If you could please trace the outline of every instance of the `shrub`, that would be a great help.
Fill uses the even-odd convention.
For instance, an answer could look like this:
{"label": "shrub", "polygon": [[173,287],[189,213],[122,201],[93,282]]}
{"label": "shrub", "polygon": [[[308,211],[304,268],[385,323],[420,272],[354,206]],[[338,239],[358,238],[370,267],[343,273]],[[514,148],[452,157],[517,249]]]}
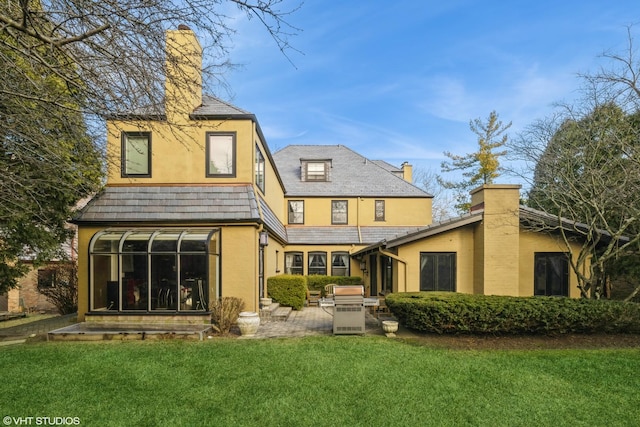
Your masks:
{"label": "shrub", "polygon": [[420,331],[434,333],[509,334],[539,334],[617,332],[640,333],[640,304],[615,301],[564,298],[558,297],[519,297],[472,295],[455,293],[397,293],[386,296],[386,303],[392,313],[404,326]]}
{"label": "shrub", "polygon": [[77,265],[72,262],[51,266],[46,269],[48,280],[42,281],[47,283],[38,283],[38,292],[45,296],[47,300],[53,304],[61,315],[71,314],[77,312],[78,306],[78,294]]}
{"label": "shrub", "polygon": [[300,275],[278,275],[267,278],[268,295],[275,301],[284,306],[289,306],[296,310],[302,309],[306,298],[307,285],[306,278]]}
{"label": "shrub", "polygon": [[325,286],[329,284],[344,285],[362,285],[363,283],[362,278],[355,276],[336,276],[314,275],[308,275],[307,278],[307,285],[309,290],[313,290],[322,291],[324,297],[324,290]]}
{"label": "shrub", "polygon": [[239,313],[244,310],[244,301],[236,297],[224,297],[218,300],[217,300],[210,305],[212,323],[212,327],[218,332],[224,334],[228,334],[232,326],[236,321],[239,316]]}

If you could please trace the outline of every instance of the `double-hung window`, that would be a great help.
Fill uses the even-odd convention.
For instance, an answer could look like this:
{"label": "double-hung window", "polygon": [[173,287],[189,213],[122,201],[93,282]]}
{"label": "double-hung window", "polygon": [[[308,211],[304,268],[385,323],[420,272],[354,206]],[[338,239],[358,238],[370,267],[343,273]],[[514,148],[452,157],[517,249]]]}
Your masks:
{"label": "double-hung window", "polygon": [[288,202],[288,224],[304,224],[304,201],[300,200],[293,200]]}
{"label": "double-hung window", "polygon": [[285,274],[303,275],[303,252],[286,252],[285,255]]}
{"label": "double-hung window", "polygon": [[383,200],[375,200],[375,221],[385,221],[385,201]]}
{"label": "double-hung window", "polygon": [[123,132],[121,138],[122,152],[121,177],[151,177],[151,132]]}
{"label": "double-hung window", "polygon": [[348,224],[348,200],[332,200],[332,224]]}
{"label": "double-hung window", "polygon": [[255,182],[258,188],[264,193],[265,191],[265,159],[258,146],[256,144],[255,153]]}
{"label": "double-hung window", "polygon": [[206,135],[206,177],[216,177],[227,178],[236,176],[236,132],[230,132],[222,133],[220,132],[208,132]]}
{"label": "double-hung window", "polygon": [[331,252],[331,276],[349,276],[349,270],[350,258],[348,252]]}
{"label": "double-hung window", "polygon": [[327,181],[326,166],[325,162],[308,162],[306,165],[306,173],[307,181]]}
{"label": "double-hung window", "polygon": [[326,275],[327,273],[326,252],[309,252],[308,256],[309,260],[308,273],[310,275]]}

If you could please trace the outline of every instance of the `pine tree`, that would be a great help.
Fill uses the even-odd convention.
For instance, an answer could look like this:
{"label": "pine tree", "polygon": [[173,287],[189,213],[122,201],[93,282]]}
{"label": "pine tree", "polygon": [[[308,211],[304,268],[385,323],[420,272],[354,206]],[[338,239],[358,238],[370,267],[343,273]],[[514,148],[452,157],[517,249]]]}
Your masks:
{"label": "pine tree", "polygon": [[509,136],[505,133],[513,123],[503,124],[496,112],[492,110],[485,124],[478,118],[470,121],[470,128],[478,137],[478,151],[460,156],[447,151],[443,154],[452,160],[449,162],[445,161],[441,163],[442,172],[450,172],[462,170],[463,181],[457,182],[449,181],[439,178],[440,183],[443,187],[456,191],[456,208],[461,213],[468,212],[470,205],[468,193],[472,189],[483,184],[491,184],[500,175],[501,169],[498,158],[505,155],[507,151],[494,151],[506,145]]}

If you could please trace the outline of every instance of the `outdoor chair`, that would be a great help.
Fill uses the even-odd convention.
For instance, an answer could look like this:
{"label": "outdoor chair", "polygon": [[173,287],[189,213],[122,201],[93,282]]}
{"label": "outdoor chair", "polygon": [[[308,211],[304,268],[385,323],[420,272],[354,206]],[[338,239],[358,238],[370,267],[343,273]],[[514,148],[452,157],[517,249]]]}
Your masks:
{"label": "outdoor chair", "polygon": [[328,298],[333,298],[335,291],[335,286],[338,286],[335,284],[329,284],[324,287],[325,293],[325,297]]}

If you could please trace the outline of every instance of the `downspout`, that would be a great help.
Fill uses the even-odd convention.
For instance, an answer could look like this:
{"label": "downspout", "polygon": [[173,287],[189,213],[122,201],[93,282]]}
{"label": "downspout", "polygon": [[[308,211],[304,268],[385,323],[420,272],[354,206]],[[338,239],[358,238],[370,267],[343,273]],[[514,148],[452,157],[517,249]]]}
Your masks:
{"label": "downspout", "polygon": [[361,197],[357,197],[357,219],[356,224],[358,236],[359,243],[361,244],[363,243],[362,238],[360,224],[360,207]]}
{"label": "downspout", "polygon": [[[259,213],[260,221],[257,227],[258,243],[259,246],[258,261],[258,309],[262,308],[260,300],[266,296],[267,292],[265,274],[264,247],[260,243],[260,233],[264,231],[264,214],[262,210],[259,195],[256,199],[257,208]],[[255,186],[253,189],[255,193]],[[255,294],[254,299],[255,301]]]}
{"label": "downspout", "polygon": [[407,261],[401,258],[396,255],[385,250],[381,248],[379,251],[380,253],[393,259],[394,259],[400,263],[402,263],[404,267],[404,292],[407,292]]}

